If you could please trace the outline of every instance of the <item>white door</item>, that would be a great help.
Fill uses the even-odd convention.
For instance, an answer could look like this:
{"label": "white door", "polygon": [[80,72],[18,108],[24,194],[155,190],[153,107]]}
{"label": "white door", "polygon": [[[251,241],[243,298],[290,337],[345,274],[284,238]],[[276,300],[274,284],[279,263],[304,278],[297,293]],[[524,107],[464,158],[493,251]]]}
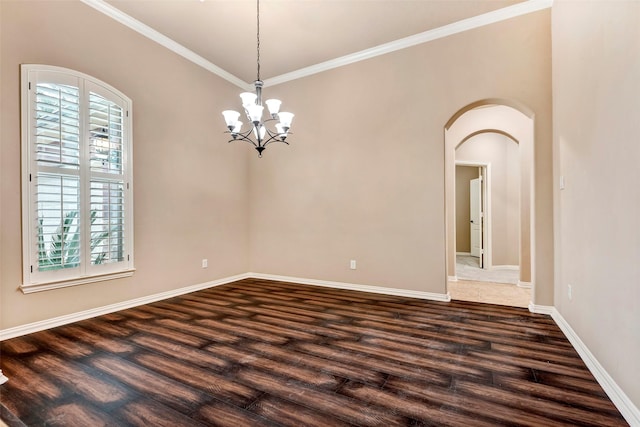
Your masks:
{"label": "white door", "polygon": [[472,256],[481,258],[479,264],[482,269],[483,264],[482,261],[482,211],[481,188],[481,178],[470,180],[470,230],[471,252]]}

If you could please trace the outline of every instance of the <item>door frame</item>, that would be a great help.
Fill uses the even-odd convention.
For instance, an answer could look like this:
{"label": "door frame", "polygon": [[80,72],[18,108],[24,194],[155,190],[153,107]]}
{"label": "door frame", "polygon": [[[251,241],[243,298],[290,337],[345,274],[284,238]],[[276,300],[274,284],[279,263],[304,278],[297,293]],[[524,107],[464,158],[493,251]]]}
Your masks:
{"label": "door frame", "polygon": [[[482,178],[481,193],[482,202],[483,218],[481,229],[482,236],[483,262],[483,269],[492,269],[492,261],[491,216],[491,193],[490,189],[491,175],[491,163],[487,162],[482,162],[455,160],[455,166],[463,166],[478,167]],[[454,236],[457,231],[454,225]],[[453,189],[455,190],[455,176]],[[454,205],[454,219],[456,207]],[[456,244],[454,239],[452,244]]]}
{"label": "door frame", "polygon": [[[444,227],[445,233],[444,248],[445,254],[443,266],[446,290],[448,281],[457,281],[455,274],[455,193],[452,187],[455,182],[455,148],[474,135],[487,132],[501,133],[519,143],[520,151],[520,263],[520,278],[519,286],[532,288],[532,307],[536,307],[540,301],[548,301],[553,292],[553,280],[547,280],[552,276],[553,258],[548,252],[550,241],[548,227],[537,227],[549,218],[547,211],[536,202],[541,193],[537,189],[537,173],[540,168],[535,165],[535,156],[540,154],[536,148],[536,130],[538,122],[532,109],[518,101],[502,98],[486,98],[469,103],[458,110],[448,119],[443,128],[444,160]],[[536,277],[546,278],[540,284],[536,284]],[[543,262],[537,262],[536,255]]]}

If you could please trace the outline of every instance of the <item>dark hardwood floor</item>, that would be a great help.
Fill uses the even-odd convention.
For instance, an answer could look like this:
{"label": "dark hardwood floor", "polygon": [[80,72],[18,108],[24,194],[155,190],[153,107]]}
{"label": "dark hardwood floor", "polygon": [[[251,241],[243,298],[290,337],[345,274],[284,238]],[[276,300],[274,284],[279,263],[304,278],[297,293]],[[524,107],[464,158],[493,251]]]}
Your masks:
{"label": "dark hardwood floor", "polygon": [[608,426],[627,425],[552,319],[523,309],[466,302],[444,303],[260,280],[246,280],[0,342],[2,372],[11,380],[0,387],[3,419],[8,425],[49,426],[280,426],[548,426]]}

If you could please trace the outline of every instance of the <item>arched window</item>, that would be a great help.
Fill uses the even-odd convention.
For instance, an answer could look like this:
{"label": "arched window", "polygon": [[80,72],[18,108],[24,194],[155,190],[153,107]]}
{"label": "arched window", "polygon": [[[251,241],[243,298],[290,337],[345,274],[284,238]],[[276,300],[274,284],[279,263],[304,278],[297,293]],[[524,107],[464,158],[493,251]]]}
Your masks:
{"label": "arched window", "polygon": [[131,100],[113,87],[90,76],[64,68],[41,65],[21,65],[22,104],[22,160],[23,182],[22,190],[23,242],[23,283],[21,288],[25,293],[133,275],[132,155],[132,131]]}

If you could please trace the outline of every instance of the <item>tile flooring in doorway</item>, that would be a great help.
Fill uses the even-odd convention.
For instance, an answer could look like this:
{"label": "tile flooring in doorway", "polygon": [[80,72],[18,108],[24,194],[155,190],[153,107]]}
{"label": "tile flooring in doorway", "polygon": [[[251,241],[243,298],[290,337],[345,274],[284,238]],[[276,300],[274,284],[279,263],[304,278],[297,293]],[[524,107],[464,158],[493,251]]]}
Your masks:
{"label": "tile flooring in doorway", "polygon": [[519,269],[507,269],[495,268],[491,270],[486,270],[479,267],[478,257],[474,257],[470,255],[462,255],[458,254],[456,257],[456,277],[463,280],[482,281],[498,283],[504,283],[517,284],[519,279]]}
{"label": "tile flooring in doorway", "polygon": [[456,258],[456,276],[458,281],[448,281],[448,291],[452,299],[457,300],[495,304],[527,308],[531,300],[531,289],[518,287],[519,269],[501,269],[485,270],[480,268],[477,257],[458,254]]}
{"label": "tile flooring in doorway", "polygon": [[460,280],[456,281],[449,281],[447,288],[452,300],[486,303],[516,307],[527,308],[531,300],[531,289],[519,287],[513,284],[473,281]]}

